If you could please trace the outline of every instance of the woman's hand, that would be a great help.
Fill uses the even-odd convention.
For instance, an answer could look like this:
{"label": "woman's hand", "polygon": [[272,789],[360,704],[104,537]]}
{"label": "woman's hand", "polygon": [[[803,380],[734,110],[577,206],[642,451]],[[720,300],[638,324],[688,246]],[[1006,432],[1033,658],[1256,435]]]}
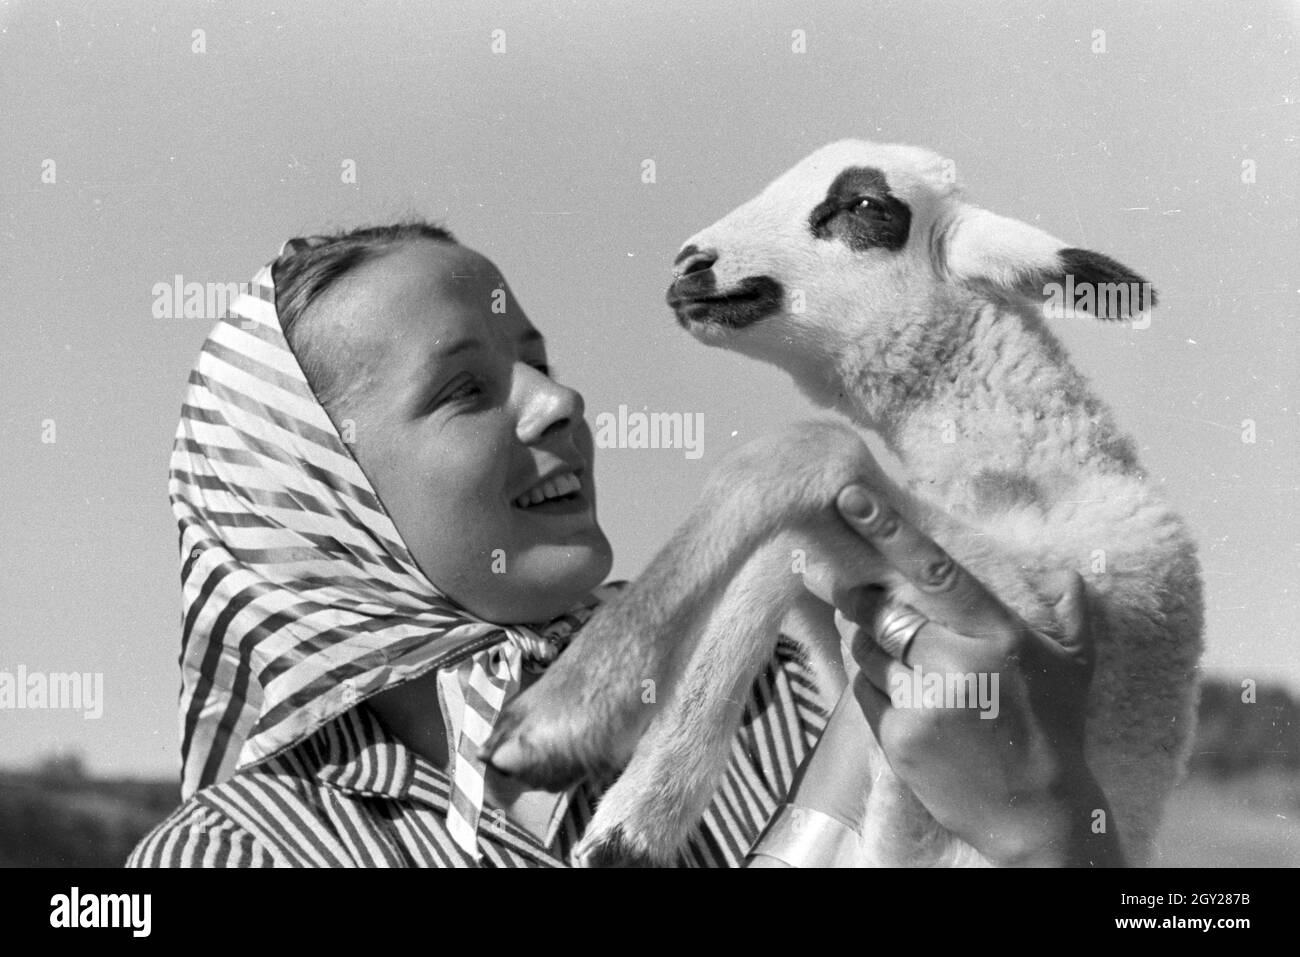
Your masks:
{"label": "woman's hand", "polygon": [[[1083,579],[1075,573],[1063,573],[1056,611],[1067,632],[1065,646],[1034,630],[932,541],[866,488],[850,485],[836,501],[843,518],[921,593],[911,604],[927,618],[897,661],[874,640],[889,611],[880,588],[838,589],[834,582],[808,583],[814,594],[837,607],[836,624],[862,670],[852,690],[892,767],[939,823],[998,864],[1123,865],[1110,808],[1083,758],[1085,701],[1094,663],[1094,621]],[[972,675],[984,696],[962,707],[929,707],[926,696],[913,694],[933,674],[946,687],[958,676]]]}

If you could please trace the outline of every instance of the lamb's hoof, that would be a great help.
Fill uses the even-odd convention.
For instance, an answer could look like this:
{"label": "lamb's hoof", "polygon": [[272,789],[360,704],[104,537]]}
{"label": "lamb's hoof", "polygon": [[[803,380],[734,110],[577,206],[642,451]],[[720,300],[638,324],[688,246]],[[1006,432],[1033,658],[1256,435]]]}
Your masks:
{"label": "lamb's hoof", "polygon": [[585,840],[575,856],[580,866],[587,868],[625,868],[654,867],[659,866],[658,862],[647,853],[639,849],[628,839],[621,828],[616,828],[607,835],[592,839],[589,843]]}
{"label": "lamb's hoof", "polygon": [[579,756],[572,742],[565,740],[556,723],[542,723],[518,707],[521,698],[507,704],[499,716],[492,733],[480,752],[481,757],[491,766],[507,776],[518,778],[533,787],[551,790],[562,790],[582,779],[592,770]]}

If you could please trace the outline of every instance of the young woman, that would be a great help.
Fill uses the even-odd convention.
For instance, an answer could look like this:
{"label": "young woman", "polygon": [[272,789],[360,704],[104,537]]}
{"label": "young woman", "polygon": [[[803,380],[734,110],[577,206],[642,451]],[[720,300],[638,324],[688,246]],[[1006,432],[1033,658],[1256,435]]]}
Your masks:
{"label": "young woman", "polygon": [[[171,464],[170,496],[180,528],[184,606],[181,713],[183,805],[138,844],[130,866],[563,866],[609,781],[586,780],[563,794],[529,790],[487,768],[476,756],[504,700],[535,679],[615,585],[601,586],[613,557],[596,518],[592,442],[579,393],[550,376],[544,342],[493,265],[434,225],[414,223],[290,241],[211,334],[191,375]],[[820,687],[785,643],[755,685],[726,780],[681,856],[681,865],[812,864],[834,861],[862,801],[861,741],[874,730],[902,776],[939,821],[999,864],[1117,863],[1114,838],[1090,833],[1091,811],[1106,804],[1083,761],[1079,705],[1089,678],[1086,602],[1078,576],[1063,584],[1062,607],[1078,645],[1066,650],[1032,631],[928,540],[855,487],[840,496],[843,518],[931,595],[936,616],[969,625],[970,638],[917,615],[888,655],[873,638],[899,629],[864,594],[810,581],[814,594],[839,606],[863,671],[852,695]],[[999,719],[890,708],[888,677],[902,663],[1003,673]],[[780,810],[796,803],[806,813],[797,829]]]}

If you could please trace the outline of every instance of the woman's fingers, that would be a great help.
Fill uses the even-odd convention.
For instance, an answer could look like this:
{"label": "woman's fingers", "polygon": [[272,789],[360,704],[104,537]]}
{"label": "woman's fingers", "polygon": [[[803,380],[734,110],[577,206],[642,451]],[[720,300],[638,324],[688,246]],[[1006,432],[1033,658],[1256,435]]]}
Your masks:
{"label": "woman's fingers", "polygon": [[887,703],[898,681],[911,681],[911,671],[909,667],[895,659],[882,649],[873,641],[858,641],[853,647],[855,657],[860,667],[860,673],[872,686],[885,695]]}
{"label": "woman's fingers", "polygon": [[1083,577],[1076,572],[1067,572],[1060,584],[1061,597],[1054,605],[1056,617],[1064,629],[1063,646],[1074,656],[1083,662],[1090,672],[1095,662],[1095,610],[1091,605],[1087,587]]}
{"label": "woman's fingers", "polygon": [[881,691],[861,673],[855,678],[852,688],[855,697],[878,742],[881,738],[881,722],[892,704],[888,694]]}
{"label": "woman's fingers", "polygon": [[[1048,586],[1047,595],[1061,595],[1053,602],[1054,616],[1061,629],[1060,639],[1054,640],[1046,634],[1036,633],[1037,640],[1027,645],[1025,650],[1030,653],[1029,661],[1045,672],[1050,670],[1069,679],[1068,685],[1082,691],[1089,685],[1095,668],[1097,636],[1098,630],[1103,627],[1085,581],[1076,571],[1061,572],[1056,580]],[[1062,697],[1064,692],[1058,692],[1056,697]]]}
{"label": "woman's fingers", "polygon": [[842,490],[837,500],[839,511],[852,528],[877,549],[890,565],[917,588],[923,597],[913,601],[919,611],[949,626],[953,631],[974,637],[1006,634],[1008,627],[1016,627],[1015,616],[973,576],[927,536],[914,527],[885,502],[862,486],[854,485]]}
{"label": "woman's fingers", "polygon": [[[835,616],[835,622],[841,638],[850,648],[853,656],[865,673],[868,659],[872,662],[873,673],[888,682],[899,674],[909,675],[912,668],[928,661],[945,660],[946,656],[941,651],[945,644],[950,646],[956,637],[953,631],[935,621],[926,621],[917,631],[904,650],[901,658],[895,658],[879,644],[877,637],[879,614],[889,607],[883,601],[860,623],[837,609]],[[879,660],[880,655],[900,666],[894,669],[885,669]],[[890,693],[890,685],[873,682],[886,694]]]}

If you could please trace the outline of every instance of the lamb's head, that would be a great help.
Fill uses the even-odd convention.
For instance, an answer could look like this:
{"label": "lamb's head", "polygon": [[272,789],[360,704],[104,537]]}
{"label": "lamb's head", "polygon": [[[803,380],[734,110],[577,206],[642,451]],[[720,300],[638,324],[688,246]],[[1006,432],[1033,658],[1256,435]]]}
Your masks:
{"label": "lamb's head", "polygon": [[[703,342],[731,349],[784,367],[813,399],[830,404],[842,387],[835,372],[848,353],[860,358],[887,345],[923,351],[953,334],[945,325],[971,301],[992,298],[1020,304],[1058,304],[1105,318],[1141,317],[1155,301],[1151,287],[1130,269],[1101,254],[1069,246],[1036,228],[965,203],[951,162],[930,151],[909,146],[846,140],[819,149],[772,183],[761,194],[688,240],[677,258],[668,300],[680,324]],[[1118,288],[1110,299],[1098,294],[1085,303],[1070,290],[1102,286]]]}

